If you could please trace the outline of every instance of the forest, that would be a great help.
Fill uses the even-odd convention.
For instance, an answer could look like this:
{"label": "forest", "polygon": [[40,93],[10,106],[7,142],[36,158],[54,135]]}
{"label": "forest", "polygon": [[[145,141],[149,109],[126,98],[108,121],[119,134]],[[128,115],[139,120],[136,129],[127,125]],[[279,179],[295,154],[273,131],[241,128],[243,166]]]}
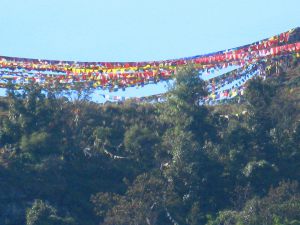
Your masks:
{"label": "forest", "polygon": [[21,92],[9,86],[7,96],[0,99],[0,224],[7,225],[180,225],[255,225],[260,224],[293,225],[300,224],[300,66],[295,64],[286,72],[282,72],[265,80],[258,78],[248,81],[245,94],[236,101],[217,105],[204,105],[198,103],[207,93],[205,82],[199,78],[197,71],[191,67],[183,68],[176,76],[176,80],[165,97],[165,101],[158,103],[139,103],[129,100],[121,104],[98,104],[88,100],[84,93],[77,98],[72,100],[57,92],[50,90],[45,91],[33,84],[25,87]]}

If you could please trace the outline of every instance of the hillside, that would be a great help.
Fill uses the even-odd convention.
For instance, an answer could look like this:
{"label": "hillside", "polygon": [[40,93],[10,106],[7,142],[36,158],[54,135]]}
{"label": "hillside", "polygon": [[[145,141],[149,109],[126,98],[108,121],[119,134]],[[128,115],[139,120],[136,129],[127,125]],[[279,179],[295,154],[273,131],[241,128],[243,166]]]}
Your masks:
{"label": "hillside", "polygon": [[167,94],[166,102],[155,104],[138,104],[128,101],[121,105],[114,104],[100,105],[80,99],[72,102],[52,92],[46,94],[37,86],[26,87],[23,96],[11,89],[8,90],[9,96],[0,100],[0,224],[7,225],[55,225],[91,225],[156,224],[160,225],[177,224],[199,225],[244,224],[300,224],[300,141],[300,65],[265,80],[257,79],[248,82],[246,91],[239,104],[235,103],[212,106],[198,105],[199,99],[206,95],[205,83],[197,78],[197,71],[190,68],[177,74],[175,87]]}

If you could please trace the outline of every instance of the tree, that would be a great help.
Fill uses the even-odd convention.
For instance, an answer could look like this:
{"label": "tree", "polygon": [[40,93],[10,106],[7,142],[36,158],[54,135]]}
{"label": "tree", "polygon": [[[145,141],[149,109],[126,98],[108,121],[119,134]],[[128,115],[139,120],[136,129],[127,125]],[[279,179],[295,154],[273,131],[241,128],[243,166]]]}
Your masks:
{"label": "tree", "polygon": [[248,106],[249,117],[248,118],[248,124],[253,136],[252,140],[254,140],[252,147],[255,155],[261,159],[274,160],[274,153],[276,153],[276,146],[272,145],[272,141],[270,135],[270,131],[276,126],[276,122],[272,116],[271,110],[271,106],[276,93],[277,88],[275,84],[263,82],[261,79],[255,79],[250,81],[247,87],[245,95]]}
{"label": "tree", "polygon": [[281,182],[278,187],[274,188],[270,188],[269,192],[267,196],[262,198],[255,197],[247,201],[245,205],[241,211],[226,210],[219,212],[216,219],[212,219],[207,223],[208,225],[231,224],[255,225],[257,224],[274,225],[272,224],[285,225],[300,224],[300,202],[299,187],[297,182],[287,182]]}
{"label": "tree", "polygon": [[126,130],[124,138],[124,143],[125,151],[128,152],[129,157],[132,158],[141,165],[141,167],[145,168],[146,169],[153,168],[154,164],[155,156],[155,148],[157,144],[159,141],[159,139],[156,133],[145,127],[142,127],[138,125],[135,125]]}
{"label": "tree", "polygon": [[[170,224],[170,220],[167,218],[166,211],[166,201],[168,191],[167,184],[159,174],[142,174],[137,177],[133,183],[128,189],[125,195],[122,196],[109,193],[99,193],[93,196],[92,200],[95,205],[95,210],[97,214],[101,216],[105,215],[103,224],[108,225],[138,224],[147,224],[151,225],[158,224]],[[172,195],[169,192],[168,195]]]}
{"label": "tree", "polygon": [[57,210],[52,206],[45,202],[41,200],[35,200],[31,208],[28,209],[26,215],[26,224],[29,225],[74,225],[76,224],[73,218],[69,217],[63,218],[58,216],[57,214]]}
{"label": "tree", "polygon": [[176,74],[174,85],[168,94],[166,102],[160,112],[160,120],[167,128],[163,136],[162,147],[167,153],[171,155],[168,165],[163,171],[166,177],[174,186],[174,190],[181,198],[181,209],[173,213],[179,222],[184,224],[193,222],[188,220],[189,214],[194,214],[193,212],[201,212],[202,217],[195,221],[203,223],[205,220],[205,213],[210,210],[222,206],[221,199],[215,197],[217,193],[221,195],[221,191],[218,187],[221,180],[220,178],[222,167],[219,163],[210,158],[206,153],[205,146],[215,140],[217,136],[216,130],[212,122],[213,119],[206,106],[200,105],[200,100],[207,95],[206,87],[204,81],[200,79],[198,72],[191,67],[187,67]]}

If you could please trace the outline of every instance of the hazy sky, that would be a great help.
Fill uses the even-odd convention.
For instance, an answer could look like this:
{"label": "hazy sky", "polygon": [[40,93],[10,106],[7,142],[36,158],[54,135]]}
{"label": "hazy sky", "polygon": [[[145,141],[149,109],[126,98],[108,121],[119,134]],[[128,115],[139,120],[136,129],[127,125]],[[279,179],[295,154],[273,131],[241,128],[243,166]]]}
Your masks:
{"label": "hazy sky", "polygon": [[154,60],[183,57],[212,52],[245,44],[291,29],[300,25],[300,0],[164,0],[154,0],[150,1],[132,0],[0,0],[0,55],[50,59],[88,61],[131,61]]}
{"label": "hazy sky", "polygon": [[0,55],[32,58],[85,61],[136,61],[170,59],[190,56],[217,51],[246,44],[283,32],[300,25],[300,0],[164,0],[154,0],[150,1],[132,0],[0,0]]}

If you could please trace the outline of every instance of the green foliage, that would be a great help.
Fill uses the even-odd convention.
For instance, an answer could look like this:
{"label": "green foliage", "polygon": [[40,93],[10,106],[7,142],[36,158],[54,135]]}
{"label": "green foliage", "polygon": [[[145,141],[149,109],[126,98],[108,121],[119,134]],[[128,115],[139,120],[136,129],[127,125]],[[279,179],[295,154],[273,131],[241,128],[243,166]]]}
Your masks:
{"label": "green foliage", "polygon": [[181,103],[182,105],[187,104],[191,107],[196,106],[197,108],[202,97],[207,95],[207,90],[205,89],[205,85],[204,81],[200,78],[199,72],[191,66],[187,66],[187,67],[182,69],[177,73],[175,78],[175,82],[169,93],[169,97],[170,99],[174,98],[177,99],[179,104]]}
{"label": "green foliage", "polygon": [[47,149],[48,144],[50,140],[49,139],[49,135],[45,132],[33,132],[29,137],[27,136],[22,136],[20,143],[20,148],[24,151],[32,152]]}
{"label": "green foliage", "polygon": [[40,200],[35,200],[31,208],[27,210],[26,217],[26,221],[27,221],[26,225],[74,225],[76,224],[73,218],[68,217],[64,218],[57,216],[57,210],[53,207],[50,205]]}
{"label": "green foliage", "polygon": [[300,146],[299,102],[297,98],[299,68],[270,81],[254,80],[248,83],[244,104],[235,105],[209,106],[199,105],[199,100],[207,94],[204,81],[199,78],[199,74],[192,67],[188,66],[176,74],[176,79],[168,94],[165,102],[157,104],[137,104],[129,101],[119,105],[110,104],[100,105],[87,101],[89,95],[78,88],[80,94],[77,99],[70,100],[62,95],[59,90],[44,90],[31,84],[19,92],[10,88],[1,108],[0,125],[0,224],[6,225],[23,224],[72,224],[89,225],[148,224],[167,225],[172,224],[195,225],[207,224],[211,225],[232,224],[277,224],[284,225],[299,224],[300,204],[298,181],[300,182]]}
{"label": "green foliage", "polygon": [[98,215],[103,217],[105,215],[105,219],[103,224],[109,224],[113,225],[124,224],[162,224],[158,220],[161,214],[165,212],[166,202],[167,189],[166,183],[158,174],[152,175],[146,174],[142,174],[137,177],[133,183],[128,189],[126,193],[122,196],[109,193],[98,193],[91,198],[95,205],[95,210]]}
{"label": "green foliage", "polygon": [[94,210],[97,215],[103,218],[104,218],[109,210],[115,205],[116,205],[121,197],[122,196],[117,195],[113,193],[97,193],[91,197],[91,201],[93,202],[94,206]]}
{"label": "green foliage", "polygon": [[157,134],[156,134],[148,128],[143,127],[136,125],[135,125],[131,127],[125,132],[124,139],[124,143],[125,151],[129,153],[130,157],[131,157],[136,161],[142,165],[143,165],[143,167],[148,169],[154,166],[155,151],[156,149],[155,148],[159,141]]}
{"label": "green foliage", "polygon": [[251,199],[247,201],[244,207],[241,211],[233,211],[228,210],[220,212],[215,220],[211,219],[207,224],[213,225],[214,224],[239,224],[248,225],[263,224],[267,225],[280,224],[296,224],[300,222],[300,199],[298,183],[296,182],[283,182],[276,188],[271,188],[267,196],[260,199],[256,197]]}

